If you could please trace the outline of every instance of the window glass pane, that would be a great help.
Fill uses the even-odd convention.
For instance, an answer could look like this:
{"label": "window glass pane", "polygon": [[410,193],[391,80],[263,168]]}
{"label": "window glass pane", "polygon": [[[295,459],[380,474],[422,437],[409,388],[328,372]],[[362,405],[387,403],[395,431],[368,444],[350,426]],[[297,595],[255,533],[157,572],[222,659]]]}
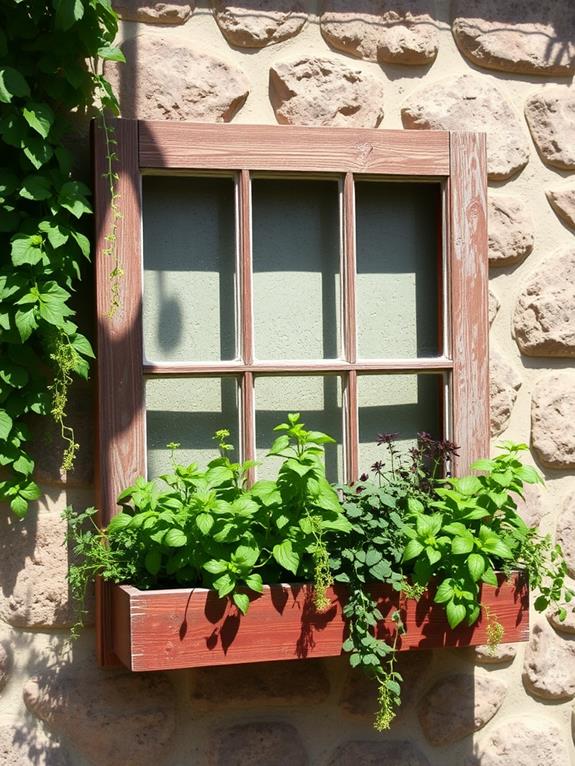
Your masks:
{"label": "window glass pane", "polygon": [[416,444],[417,432],[426,431],[436,438],[442,438],[442,426],[443,376],[436,374],[421,375],[409,374],[390,374],[388,375],[362,375],[358,377],[359,430],[359,471],[365,473],[374,462],[387,459],[387,452],[384,446],[376,446],[376,440],[379,433],[399,433],[397,444],[403,452]]}
{"label": "window glass pane", "polygon": [[358,355],[362,358],[407,358],[435,356],[439,354],[439,309],[440,263],[438,255],[439,235],[440,186],[435,184],[356,182],[357,314]]}
{"label": "window glass pane", "polygon": [[253,228],[254,316],[255,351],[259,360],[337,358],[339,349],[339,280],[340,258],[339,193],[337,181],[312,181],[255,179],[252,184]]}
{"label": "window glass pane", "polygon": [[216,430],[226,428],[231,432],[230,442],[237,448],[234,455],[238,454],[239,443],[238,430],[238,385],[235,377],[171,379],[163,377],[147,379],[145,388],[146,404],[148,477],[152,478],[171,469],[170,451],[165,446],[171,442],[177,442],[181,445],[176,454],[177,462],[184,464],[198,462],[202,468],[217,455],[216,443],[212,438]]}
{"label": "window glass pane", "polygon": [[289,376],[275,377],[262,376],[255,379],[256,431],[256,459],[266,461],[256,469],[258,478],[275,478],[281,464],[281,458],[273,457],[265,457],[273,441],[279,434],[273,431],[274,427],[287,419],[287,414],[299,412],[308,430],[323,431],[336,439],[337,445],[326,445],[326,466],[328,478],[332,480],[341,480],[343,476],[341,381],[337,376],[309,376],[293,377]]}
{"label": "window glass pane", "polygon": [[143,319],[145,357],[150,360],[198,361],[227,360],[235,358],[235,194],[233,178],[196,178],[145,176],[143,180],[143,224],[144,292]]}

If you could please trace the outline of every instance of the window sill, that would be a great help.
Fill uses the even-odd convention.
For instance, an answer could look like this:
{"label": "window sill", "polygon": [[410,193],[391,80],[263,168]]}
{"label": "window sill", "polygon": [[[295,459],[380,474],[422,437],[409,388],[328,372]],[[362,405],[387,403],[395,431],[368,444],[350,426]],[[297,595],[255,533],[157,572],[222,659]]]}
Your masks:
{"label": "window sill", "polygon": [[[219,599],[216,592],[202,588],[143,591],[128,585],[111,586],[113,613],[113,650],[124,665],[134,671],[163,670],[280,660],[341,656],[345,630],[342,608],[346,598],[346,587],[336,586],[327,592],[333,605],[321,615],[313,607],[312,587],[308,584],[279,584],[264,587],[263,595],[253,598],[247,615],[241,616],[229,599]],[[462,626],[450,631],[443,609],[433,603],[433,587],[418,601],[401,599],[402,617],[407,630],[398,643],[399,651],[480,645],[487,643],[487,620],[484,615],[473,627]],[[527,641],[529,633],[529,593],[525,574],[516,573],[507,581],[499,574],[499,587],[482,585],[482,603],[505,628],[504,642]],[[371,589],[384,616],[388,617],[399,605],[399,595],[386,585],[374,585]],[[378,637],[392,640],[391,620],[387,618],[378,628]]]}

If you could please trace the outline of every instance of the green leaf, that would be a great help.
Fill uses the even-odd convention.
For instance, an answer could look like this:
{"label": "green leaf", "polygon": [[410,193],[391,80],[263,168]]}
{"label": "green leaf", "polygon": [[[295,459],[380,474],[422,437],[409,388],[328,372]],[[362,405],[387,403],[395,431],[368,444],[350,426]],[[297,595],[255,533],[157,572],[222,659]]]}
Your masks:
{"label": "green leaf", "polygon": [[465,476],[461,478],[454,480],[454,486],[460,493],[466,496],[471,496],[476,494],[482,489],[482,483],[476,476]]}
{"label": "green leaf", "polygon": [[465,619],[466,614],[466,610],[465,606],[461,604],[457,604],[452,600],[446,605],[446,614],[449,626],[452,630]]}
{"label": "green leaf", "polygon": [[9,435],[13,425],[12,419],[5,410],[0,410],[0,439],[5,440],[7,439]]}
{"label": "green leaf", "polygon": [[495,466],[494,461],[487,459],[481,459],[474,462],[470,467],[472,470],[479,471],[490,472]]}
{"label": "green leaf", "polygon": [[58,224],[50,221],[41,221],[38,226],[39,230],[46,234],[51,246],[56,249],[65,244],[69,238],[69,231]]}
{"label": "green leaf", "polygon": [[36,131],[43,139],[47,138],[54,120],[54,114],[51,108],[46,103],[29,104],[24,108],[22,113],[24,118],[30,127]]}
{"label": "green leaf", "polygon": [[234,603],[242,614],[246,614],[249,608],[250,602],[249,597],[245,594],[238,593],[234,593],[232,598]]}
{"label": "green leaf", "polygon": [[2,169],[0,172],[0,198],[5,199],[15,192],[17,190],[19,183],[18,177],[12,172]]}
{"label": "green leaf", "polygon": [[79,353],[83,355],[92,358],[96,358],[90,343],[86,337],[80,333],[74,333],[70,338],[73,348]]}
{"label": "green leaf", "polygon": [[287,539],[280,544],[274,545],[272,553],[274,558],[280,566],[296,575],[300,561],[300,556],[293,549],[291,540]]}
{"label": "green leaf", "polygon": [[495,537],[483,543],[483,548],[486,552],[503,559],[513,559],[513,554],[506,544],[498,538]]}
{"label": "green leaf", "polygon": [[28,84],[20,72],[11,67],[0,67],[0,102],[7,103],[11,103],[13,96],[22,97],[29,96],[30,92]]}
{"label": "green leaf", "polygon": [[11,258],[14,266],[31,265],[35,265],[40,262],[43,256],[42,243],[42,238],[39,234],[31,235],[18,234],[11,238]]}
{"label": "green leaf", "polygon": [[40,315],[45,321],[58,327],[63,327],[66,317],[75,313],[65,304],[70,295],[67,291],[62,288],[55,282],[50,281],[40,286],[38,291],[39,311]]}
{"label": "green leaf", "polygon": [[453,595],[453,588],[450,580],[443,580],[437,589],[434,599],[434,602],[439,604],[448,602],[452,599]]}
{"label": "green leaf", "polygon": [[424,547],[418,540],[412,539],[407,545],[404,551],[403,557],[403,561],[408,561],[418,556],[424,549]]}
{"label": "green leaf", "polygon": [[235,579],[232,578],[229,573],[224,573],[221,577],[214,581],[213,586],[217,591],[221,599],[228,594],[234,589],[236,584]]}
{"label": "green leaf", "polygon": [[19,494],[27,500],[37,500],[42,496],[42,492],[36,483],[30,480],[25,486],[20,487]]}
{"label": "green leaf", "polygon": [[23,518],[26,514],[28,510],[29,504],[24,498],[18,495],[12,499],[10,503],[10,507],[14,514],[19,518]]}
{"label": "green leaf", "polygon": [[452,541],[452,551],[453,555],[459,555],[469,553],[473,550],[474,545],[474,541],[472,537],[455,537]]}
{"label": "green leaf", "polygon": [[248,587],[252,590],[258,593],[263,593],[263,583],[261,575],[254,573],[245,578],[245,582]]}
{"label": "green leaf", "polygon": [[188,543],[187,537],[182,530],[177,528],[173,528],[168,530],[165,535],[163,539],[163,544],[169,547],[175,548],[184,546]]}
{"label": "green leaf", "polygon": [[271,455],[276,455],[283,452],[289,445],[290,441],[289,436],[282,434],[274,440],[268,454]]}
{"label": "green leaf", "polygon": [[52,146],[43,139],[38,136],[32,136],[27,137],[23,150],[25,155],[35,169],[38,169],[48,162],[52,158],[54,151]]}
{"label": "green leaf", "polygon": [[72,230],[71,234],[74,239],[78,245],[81,251],[83,256],[89,259],[90,255],[90,242],[88,238],[84,235],[79,232]]}
{"label": "green leaf", "polygon": [[84,6],[82,0],[53,0],[56,13],[55,16],[55,24],[56,28],[65,31],[72,27],[75,23],[83,18],[84,14]]}
{"label": "green leaf", "polygon": [[221,574],[227,570],[227,564],[225,561],[212,559],[203,564],[203,568],[207,571],[213,574]]}
{"label": "green leaf", "polygon": [[476,582],[480,580],[485,570],[486,563],[484,557],[476,553],[472,553],[467,559],[467,567],[472,579]]}
{"label": "green leaf", "polygon": [[195,518],[196,524],[198,528],[202,534],[207,535],[211,529],[214,523],[214,519],[213,516],[207,513],[198,513]]}
{"label": "green leaf", "polygon": [[107,528],[109,533],[114,533],[126,528],[130,525],[133,519],[131,515],[120,512],[112,517],[109,523]]}
{"label": "green leaf", "polygon": [[151,549],[153,550],[148,551],[145,557],[144,561],[144,565],[147,571],[154,576],[157,575],[160,570],[161,566],[161,555],[160,551],[156,549]]}
{"label": "green leaf", "polygon": [[481,576],[481,580],[485,583],[497,587],[498,585],[498,580],[496,575],[492,567],[488,567]]}
{"label": "green leaf", "polygon": [[59,203],[73,215],[79,219],[83,214],[93,212],[85,196],[89,193],[89,189],[82,183],[75,181],[70,181],[62,185],[58,198]]}
{"label": "green leaf", "polygon": [[540,595],[535,599],[534,604],[534,608],[539,612],[544,612],[548,608],[549,604],[549,600],[546,596]]}
{"label": "green leaf", "polygon": [[37,201],[48,200],[52,195],[52,189],[50,180],[47,177],[38,175],[29,175],[24,180],[20,192],[20,196],[26,199]]}
{"label": "green leaf", "polygon": [[97,54],[99,58],[103,60],[114,61],[125,63],[126,59],[122,51],[118,47],[110,46],[99,47]]}

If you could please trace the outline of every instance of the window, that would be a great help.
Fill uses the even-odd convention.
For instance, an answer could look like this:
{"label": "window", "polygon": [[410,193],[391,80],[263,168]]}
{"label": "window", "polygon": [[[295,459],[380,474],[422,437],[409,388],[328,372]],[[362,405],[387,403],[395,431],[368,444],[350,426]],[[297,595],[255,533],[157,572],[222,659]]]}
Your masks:
{"label": "window", "polygon": [[[336,436],[338,443],[326,457],[330,476],[350,480],[376,459],[371,447],[377,430],[396,431],[407,439],[421,429],[443,434],[461,446],[455,470],[460,472],[488,449],[487,268],[485,144],[478,134],[119,121],[115,124],[119,203],[122,212],[115,245],[123,270],[119,311],[109,316],[111,257],[103,252],[112,217],[104,171],[104,137],[95,129],[98,326],[100,507],[104,524],[114,512],[117,493],[149,468],[151,476],[161,471],[168,457],[166,442],[181,441],[185,459],[196,460],[212,450],[211,435],[216,428],[230,427],[243,459],[261,457],[272,427],[288,411],[301,411],[309,424]],[[100,655],[105,661],[110,648],[105,588],[99,594],[101,616]]]}

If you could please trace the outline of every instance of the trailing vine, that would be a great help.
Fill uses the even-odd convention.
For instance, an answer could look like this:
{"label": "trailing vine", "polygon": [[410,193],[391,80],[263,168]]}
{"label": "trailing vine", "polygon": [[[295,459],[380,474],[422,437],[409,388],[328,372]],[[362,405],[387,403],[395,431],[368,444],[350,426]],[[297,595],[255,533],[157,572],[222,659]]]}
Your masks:
{"label": "trailing vine", "polygon": [[[0,243],[2,255],[0,262],[0,466],[4,468],[0,485],[0,502],[6,501],[17,516],[25,516],[30,502],[42,494],[33,479],[34,461],[25,446],[30,437],[28,423],[33,415],[51,416],[58,424],[63,440],[62,470],[71,470],[79,447],[67,417],[68,392],[75,376],[87,379],[92,351],[89,341],[79,331],[71,298],[90,255],[90,242],[86,233],[91,210],[88,187],[75,177],[72,154],[67,145],[79,122],[96,109],[105,121],[105,110],[117,111],[117,103],[110,86],[97,69],[103,59],[122,61],[124,56],[113,45],[119,22],[108,0],[0,0]],[[114,188],[113,151],[108,152],[113,206],[118,207]],[[117,262],[112,272],[112,306],[118,293],[114,280],[122,274]],[[113,214],[114,226],[119,212]]]}

